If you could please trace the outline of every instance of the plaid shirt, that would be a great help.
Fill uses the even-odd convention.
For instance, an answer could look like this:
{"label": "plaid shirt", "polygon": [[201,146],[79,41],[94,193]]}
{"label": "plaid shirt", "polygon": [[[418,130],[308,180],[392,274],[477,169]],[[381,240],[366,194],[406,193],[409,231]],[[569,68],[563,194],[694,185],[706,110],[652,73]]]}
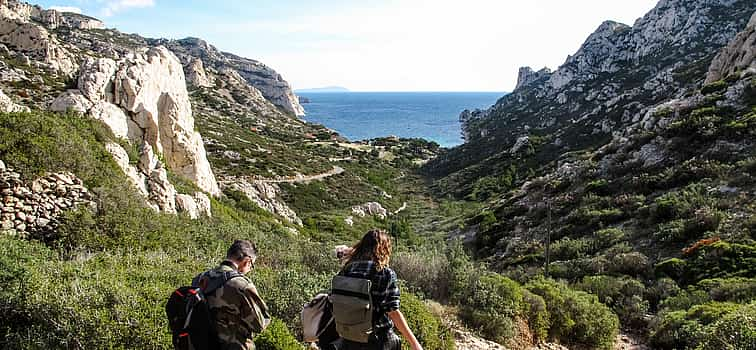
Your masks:
{"label": "plaid shirt", "polygon": [[399,309],[400,303],[400,292],[397,283],[397,277],[395,272],[391,269],[387,267],[380,271],[375,271],[375,263],[372,261],[355,261],[345,266],[339,274],[348,277],[371,279],[371,292],[373,307],[373,324],[374,332],[380,333],[389,331],[393,329],[393,323],[386,313]]}

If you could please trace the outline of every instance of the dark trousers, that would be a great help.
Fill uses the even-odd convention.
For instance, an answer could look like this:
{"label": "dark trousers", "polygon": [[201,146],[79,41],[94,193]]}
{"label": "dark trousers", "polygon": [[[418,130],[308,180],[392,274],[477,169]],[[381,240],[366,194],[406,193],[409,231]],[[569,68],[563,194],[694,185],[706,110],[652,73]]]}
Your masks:
{"label": "dark trousers", "polygon": [[351,341],[344,339],[340,339],[330,344],[324,349],[331,350],[401,350],[401,341],[397,334],[392,331],[394,330],[389,330],[388,332],[374,333],[369,338],[368,343],[360,343]]}

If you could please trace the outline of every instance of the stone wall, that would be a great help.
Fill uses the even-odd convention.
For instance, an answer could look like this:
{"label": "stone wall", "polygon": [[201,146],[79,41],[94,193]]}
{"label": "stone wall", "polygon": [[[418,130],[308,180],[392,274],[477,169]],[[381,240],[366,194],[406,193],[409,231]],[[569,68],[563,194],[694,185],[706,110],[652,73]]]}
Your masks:
{"label": "stone wall", "polygon": [[31,236],[37,238],[44,239],[59,226],[59,217],[63,211],[75,208],[80,205],[95,205],[90,199],[89,191],[84,187],[83,182],[71,173],[53,173],[37,179],[29,183],[22,181],[20,174],[7,167],[0,160],[0,193],[2,197],[0,224],[0,231],[19,235],[25,237]]}

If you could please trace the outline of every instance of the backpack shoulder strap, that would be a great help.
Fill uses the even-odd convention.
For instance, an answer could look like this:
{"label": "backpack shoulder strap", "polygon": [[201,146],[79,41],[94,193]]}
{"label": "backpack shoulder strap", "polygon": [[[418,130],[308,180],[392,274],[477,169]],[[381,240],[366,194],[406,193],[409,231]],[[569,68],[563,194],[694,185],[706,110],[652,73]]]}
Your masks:
{"label": "backpack shoulder strap", "polygon": [[220,276],[216,278],[210,279],[206,288],[203,292],[207,295],[214,293],[217,289],[225,285],[230,280],[235,278],[244,277],[244,275],[235,270],[233,271],[229,271],[225,272]]}

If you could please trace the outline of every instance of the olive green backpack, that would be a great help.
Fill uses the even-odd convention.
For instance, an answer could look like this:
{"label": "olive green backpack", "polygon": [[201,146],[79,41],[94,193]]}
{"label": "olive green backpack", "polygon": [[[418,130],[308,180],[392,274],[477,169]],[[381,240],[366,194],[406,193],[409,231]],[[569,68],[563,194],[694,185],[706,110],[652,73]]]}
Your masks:
{"label": "olive green backpack", "polygon": [[349,277],[338,275],[333,277],[332,282],[332,289],[329,298],[332,304],[334,317],[337,331],[342,338],[352,341],[362,343],[367,343],[372,330],[372,321],[373,309],[372,298],[370,292],[371,284],[371,280],[367,279]]}

